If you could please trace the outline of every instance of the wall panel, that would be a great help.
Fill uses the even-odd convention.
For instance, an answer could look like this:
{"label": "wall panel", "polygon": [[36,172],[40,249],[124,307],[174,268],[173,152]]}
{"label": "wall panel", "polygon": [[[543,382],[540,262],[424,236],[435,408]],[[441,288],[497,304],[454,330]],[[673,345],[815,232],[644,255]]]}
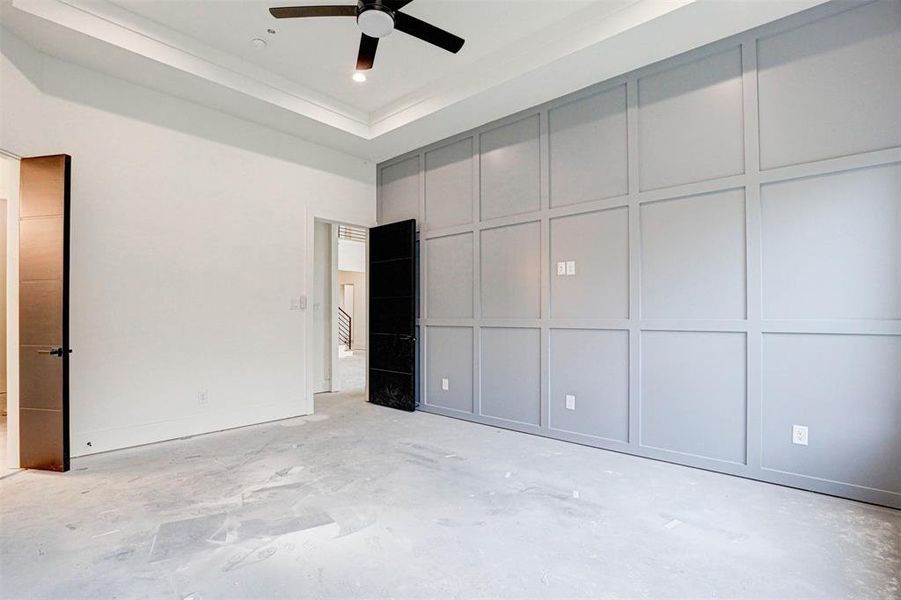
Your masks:
{"label": "wall panel", "polygon": [[539,208],[540,197],[539,152],[539,117],[535,115],[482,132],[480,136],[480,160],[481,220],[537,211]]}
{"label": "wall panel", "polygon": [[[586,213],[550,220],[551,256],[551,315],[556,318],[628,318],[629,300],[628,208],[623,207],[599,212]],[[575,275],[561,275],[557,273],[557,263],[575,261]]]}
{"label": "wall panel", "polygon": [[745,315],[745,210],[743,189],[644,204],[640,208],[641,246],[641,295],[642,317],[649,318],[743,319]]}
{"label": "wall panel", "polygon": [[648,331],[641,335],[641,402],[640,411],[641,445],[735,463],[745,463],[746,415],[745,337],[744,333]]}
{"label": "wall panel", "polygon": [[766,319],[901,319],[901,167],[901,163],[779,182],[761,186],[763,256],[763,314]]}
{"label": "wall panel", "polygon": [[[551,383],[549,425],[553,429],[625,442],[628,442],[629,400],[628,331],[613,331],[582,329],[555,329],[550,332],[550,377]],[[566,395],[575,396],[573,408],[567,408]]]}
{"label": "wall panel", "polygon": [[[763,435],[768,441],[763,450],[763,467],[835,481],[844,481],[866,487],[901,493],[901,389],[901,336],[808,335],[800,334],[766,334],[763,338]],[[808,446],[792,444],[792,429],[794,425],[808,426]]]}
{"label": "wall panel", "polygon": [[[471,327],[427,327],[426,354],[428,358],[426,380],[426,403],[436,406],[469,413],[473,413],[473,365],[472,361],[473,333]],[[442,382],[447,379],[447,390],[443,389]]]}
{"label": "wall panel", "polygon": [[836,157],[901,145],[901,111],[898,106],[901,95],[901,69],[897,60],[901,52],[901,2],[875,2],[875,3],[760,39],[757,44],[760,111],[760,162],[763,169]]}
{"label": "wall panel", "polygon": [[427,307],[429,318],[472,318],[473,311],[473,233],[455,235],[430,239],[426,241],[428,257],[426,265]]}
{"label": "wall panel", "polygon": [[538,222],[532,222],[484,230],[481,234],[481,311],[483,317],[500,318],[538,318],[540,314],[540,231]]}
{"label": "wall panel", "polygon": [[469,137],[435,149],[425,154],[425,227],[433,229],[470,223],[472,219],[473,165],[473,139]]}
{"label": "wall panel", "polygon": [[[621,76],[394,159],[386,165],[426,165],[418,186],[442,202],[439,220],[424,225],[425,326],[439,333],[424,351],[427,362],[435,353],[439,369],[455,373],[471,361],[474,411],[469,417],[430,381],[423,410],[644,456],[899,507],[901,416],[901,129],[897,98],[901,96],[901,2],[880,0],[874,3],[831,3]],[[466,346],[466,340],[443,343],[444,328],[473,331],[472,352],[447,357],[447,348]],[[792,424],[809,426],[810,445],[792,444]],[[566,408],[566,394],[575,396],[574,408]]]}
{"label": "wall panel", "polygon": [[550,206],[562,206],[622,195],[628,193],[626,91],[626,85],[621,85],[612,89],[553,108],[548,111],[549,132]]}
{"label": "wall panel", "polygon": [[379,198],[379,223],[388,223],[410,219],[419,219],[420,175],[420,159],[416,156],[380,169]]}
{"label": "wall panel", "polygon": [[540,407],[540,330],[528,328],[482,328],[481,333],[481,415],[537,426],[541,421]]}
{"label": "wall panel", "polygon": [[641,189],[645,190],[700,181],[742,173],[744,169],[741,64],[740,47],[734,47],[710,56],[703,56],[691,62],[638,79],[639,160]]}

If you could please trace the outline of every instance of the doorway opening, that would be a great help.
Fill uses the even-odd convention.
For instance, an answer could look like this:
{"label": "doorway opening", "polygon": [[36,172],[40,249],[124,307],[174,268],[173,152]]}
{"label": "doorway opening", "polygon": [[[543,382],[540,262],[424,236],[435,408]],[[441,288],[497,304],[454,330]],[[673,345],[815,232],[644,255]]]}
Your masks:
{"label": "doorway opening", "polygon": [[317,219],[314,228],[314,269],[312,306],[314,319],[314,393],[349,391],[365,392],[367,380],[367,320],[368,314],[367,287],[368,283],[367,264],[367,228]]}
{"label": "doorway opening", "polygon": [[5,475],[18,464],[18,458],[10,452],[8,447],[13,440],[9,437],[9,410],[7,374],[8,370],[7,349],[8,337],[7,314],[8,235],[11,201],[17,187],[14,183],[18,178],[18,160],[0,154],[0,477]]}
{"label": "doorway opening", "polygon": [[338,314],[337,325],[338,359],[337,374],[340,390],[364,390],[366,386],[366,370],[367,334],[366,251],[367,231],[362,228],[345,225],[337,225],[338,261]]}

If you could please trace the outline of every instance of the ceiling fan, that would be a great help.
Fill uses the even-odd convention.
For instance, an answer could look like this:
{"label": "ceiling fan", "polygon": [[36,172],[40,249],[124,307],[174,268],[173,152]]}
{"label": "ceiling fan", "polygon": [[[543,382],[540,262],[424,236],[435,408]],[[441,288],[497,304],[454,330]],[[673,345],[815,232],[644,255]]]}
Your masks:
{"label": "ceiling fan", "polygon": [[288,18],[323,17],[354,17],[362,32],[356,68],[358,70],[367,70],[372,68],[380,38],[387,36],[395,29],[456,54],[463,47],[464,39],[421,20],[399,11],[413,0],[360,0],[354,5],[299,6],[287,7],[274,7],[269,9],[272,16],[279,19]]}

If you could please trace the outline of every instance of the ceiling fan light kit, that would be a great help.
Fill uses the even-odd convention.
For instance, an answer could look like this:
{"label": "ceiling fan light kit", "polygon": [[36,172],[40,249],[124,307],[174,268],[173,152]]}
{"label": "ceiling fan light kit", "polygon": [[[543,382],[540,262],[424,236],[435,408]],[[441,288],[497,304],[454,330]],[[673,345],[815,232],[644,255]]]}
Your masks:
{"label": "ceiling fan light kit", "polygon": [[390,10],[376,4],[369,8],[360,11],[357,17],[357,22],[363,34],[377,38],[387,37],[394,29],[395,25],[394,17]]}
{"label": "ceiling fan light kit", "polygon": [[278,19],[289,18],[332,17],[354,17],[362,33],[356,68],[357,71],[372,69],[379,40],[397,30],[453,53],[459,52],[465,42],[457,36],[400,11],[405,6],[413,0],[361,0],[355,5],[339,5],[274,7],[269,9],[272,16]]}

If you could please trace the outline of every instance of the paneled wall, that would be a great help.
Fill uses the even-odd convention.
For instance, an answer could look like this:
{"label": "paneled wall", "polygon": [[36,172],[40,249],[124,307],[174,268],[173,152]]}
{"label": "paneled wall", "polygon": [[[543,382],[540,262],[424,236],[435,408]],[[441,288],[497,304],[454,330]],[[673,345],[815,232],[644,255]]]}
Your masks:
{"label": "paneled wall", "polygon": [[[901,507],[901,50],[901,2],[827,5],[679,56],[388,161],[379,167],[379,221],[417,218],[421,241],[423,410],[654,458]],[[808,427],[808,445],[792,443],[795,425]]]}

